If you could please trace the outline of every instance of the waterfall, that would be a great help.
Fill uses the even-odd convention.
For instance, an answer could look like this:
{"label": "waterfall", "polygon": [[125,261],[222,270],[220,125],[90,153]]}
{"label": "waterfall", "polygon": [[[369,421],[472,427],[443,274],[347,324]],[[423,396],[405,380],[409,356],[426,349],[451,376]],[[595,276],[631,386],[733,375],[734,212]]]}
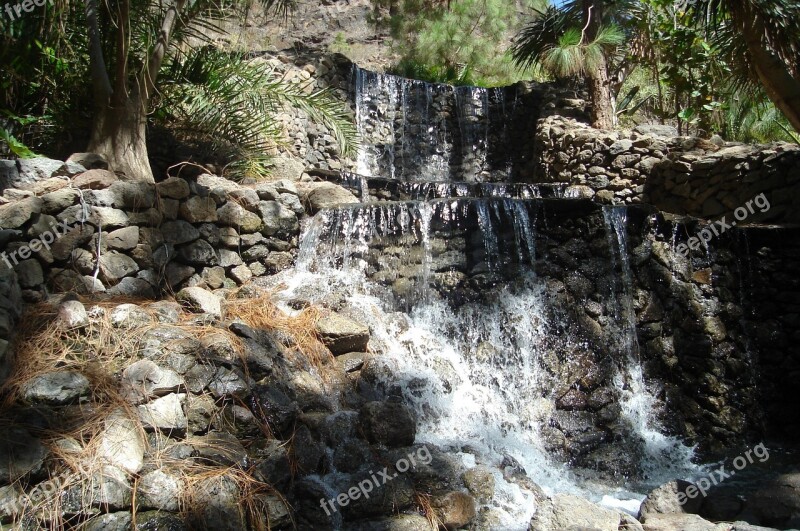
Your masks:
{"label": "waterfall", "polygon": [[[354,101],[357,129],[362,140],[356,163],[356,173],[368,176],[380,176],[405,181],[479,181],[508,179],[513,169],[513,158],[505,152],[510,149],[510,131],[506,121],[518,110],[516,97],[507,105],[505,90],[463,86],[457,87],[408,79],[369,71],[353,66]],[[503,164],[492,164],[492,155]],[[498,137],[492,142],[492,135]]]}

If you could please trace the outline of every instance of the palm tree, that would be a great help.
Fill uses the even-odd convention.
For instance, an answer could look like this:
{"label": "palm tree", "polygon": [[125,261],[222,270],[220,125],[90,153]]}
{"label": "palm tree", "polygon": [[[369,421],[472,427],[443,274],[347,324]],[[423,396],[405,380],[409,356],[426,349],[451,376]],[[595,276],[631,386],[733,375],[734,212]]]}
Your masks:
{"label": "palm tree", "polygon": [[[513,56],[518,65],[528,67],[539,62],[555,76],[561,78],[585,74],[588,79],[590,97],[592,102],[592,125],[597,128],[610,129],[615,125],[614,97],[609,65],[609,58],[625,40],[625,35],[615,23],[613,17],[607,16],[607,6],[616,3],[599,0],[572,0],[557,8],[552,6],[521,30],[513,49]],[[615,17],[622,15],[623,11],[615,10]],[[628,2],[619,2],[627,6]]]}
{"label": "palm tree", "polygon": [[689,10],[697,25],[705,27],[715,44],[726,53],[729,64],[733,65],[737,83],[741,85],[757,83],[762,85],[768,97],[783,114],[796,131],[800,131],[800,4],[795,0],[700,0]]}

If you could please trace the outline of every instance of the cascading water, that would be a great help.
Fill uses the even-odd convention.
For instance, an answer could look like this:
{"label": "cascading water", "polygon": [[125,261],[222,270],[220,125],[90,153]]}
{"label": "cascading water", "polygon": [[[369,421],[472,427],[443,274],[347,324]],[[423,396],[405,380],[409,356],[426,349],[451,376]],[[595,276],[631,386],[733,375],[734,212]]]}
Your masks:
{"label": "cascading water", "polygon": [[[512,97],[509,105],[505,90],[474,87],[456,87],[407,79],[387,74],[381,74],[354,67],[354,98],[357,128],[363,142],[357,157],[356,172],[362,175],[383,176],[392,179],[422,181],[447,179],[457,181],[506,180],[513,170],[512,158],[505,153],[492,153],[499,150],[510,149],[512,133],[507,126],[509,115],[518,112],[517,97]],[[495,163],[492,158],[498,159],[502,163]]]}

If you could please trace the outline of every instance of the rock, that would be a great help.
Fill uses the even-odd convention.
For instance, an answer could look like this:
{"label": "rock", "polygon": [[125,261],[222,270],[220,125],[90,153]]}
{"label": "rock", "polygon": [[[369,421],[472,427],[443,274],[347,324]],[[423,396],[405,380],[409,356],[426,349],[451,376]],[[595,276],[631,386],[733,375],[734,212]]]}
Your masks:
{"label": "rock", "polygon": [[52,405],[62,405],[75,402],[81,397],[90,394],[90,381],[81,373],[74,371],[57,371],[35,377],[24,384],[21,390],[23,399],[32,403],[40,403]]}
{"label": "rock", "polygon": [[[141,278],[126,277],[122,279],[115,285],[107,290],[106,293],[113,296],[126,296],[130,297],[151,299],[155,298],[155,292],[152,284],[148,281]],[[142,274],[143,272],[138,273]]]}
{"label": "rock", "polygon": [[409,410],[403,404],[392,402],[375,402],[367,402],[361,409],[359,415],[359,423],[366,439],[373,443],[382,443],[389,447],[409,446],[413,444],[416,433],[416,423]]}
{"label": "rock", "polygon": [[177,245],[188,243],[198,239],[201,236],[199,230],[189,223],[182,220],[175,221],[169,221],[162,224],[161,230],[165,242]]}
{"label": "rock", "polygon": [[116,306],[110,313],[110,317],[112,325],[117,328],[133,328],[142,327],[148,325],[152,322],[150,315],[145,310],[134,304],[127,303]]}
{"label": "rock", "polygon": [[86,189],[97,190],[109,188],[114,183],[118,181],[117,176],[112,172],[105,169],[91,169],[73,178],[73,186],[82,189]]}
{"label": "rock", "polygon": [[[130,531],[132,518],[130,512],[114,512],[100,515],[88,521],[81,529],[81,531]],[[137,522],[141,524],[141,519],[137,516]]]}
{"label": "rock", "polygon": [[157,191],[161,197],[179,200],[186,198],[190,195],[190,188],[187,182],[183,179],[179,177],[170,177],[156,184]]}
{"label": "rock", "polygon": [[240,509],[239,504],[240,500],[239,489],[233,478],[222,475],[200,480],[193,487],[193,493],[188,520],[192,529],[212,529],[216,531],[239,531],[248,527],[244,519],[244,513]]}
{"label": "rock", "polygon": [[198,437],[192,437],[189,441],[195,449],[199,457],[214,465],[221,466],[245,466],[248,460],[248,455],[246,450],[235,436],[231,434],[222,432],[211,432],[206,435]]}
{"label": "rock", "polygon": [[261,201],[258,206],[259,212],[264,223],[262,231],[266,236],[271,236],[275,235],[284,236],[295,233],[299,228],[299,223],[295,213],[277,201]]}
{"label": "rock", "polygon": [[287,156],[279,155],[270,160],[271,165],[270,170],[270,178],[277,180],[299,181],[305,170],[305,164],[297,159]]}
{"label": "rock", "polygon": [[335,313],[330,313],[329,315],[319,318],[315,324],[316,331],[324,345],[335,355],[358,351],[362,352],[366,351],[370,336],[368,327],[353,321]]}
{"label": "rock", "polygon": [[47,449],[38,438],[31,436],[25,429],[11,427],[4,429],[0,439],[0,453],[3,457],[0,461],[0,483],[6,484],[14,482],[30,474],[39,474],[43,468],[43,464],[49,453]]}
{"label": "rock", "polygon": [[44,157],[32,157],[32,158],[17,159],[17,164],[19,175],[19,184],[29,184],[52,177],[64,164],[62,161],[55,160]]}
{"label": "rock", "polygon": [[134,403],[139,403],[152,397],[165,395],[178,391],[184,383],[183,378],[171,369],[164,368],[149,360],[139,360],[126,368],[123,372],[121,384],[126,398]]}
{"label": "rock", "polygon": [[213,289],[217,289],[222,287],[226,277],[224,268],[218,266],[213,267],[207,267],[202,270],[201,276],[208,286]]}
{"label": "rock", "polygon": [[229,201],[217,210],[218,219],[221,225],[237,228],[244,233],[249,233],[258,232],[263,224],[261,219],[258,215],[248,211],[238,204],[232,201]]}
{"label": "rock", "polygon": [[431,500],[431,504],[440,523],[449,530],[458,529],[465,527],[474,519],[476,515],[475,500],[468,494],[462,492],[454,491],[442,496],[434,496]]}
{"label": "rock", "polygon": [[178,254],[182,261],[195,266],[212,266],[218,264],[219,260],[213,247],[206,241],[202,239],[198,239],[191,243],[182,246],[178,248]]}
{"label": "rock", "polygon": [[137,484],[137,503],[142,507],[168,511],[177,512],[179,508],[178,501],[180,497],[180,482],[178,478],[159,469],[158,469],[141,476]]}
{"label": "rock", "polygon": [[249,267],[241,264],[231,269],[230,276],[240,285],[244,284],[252,278],[253,274]]}
{"label": "rock", "polygon": [[73,250],[84,245],[90,241],[95,230],[91,225],[80,225],[71,229],[55,241],[51,246],[51,251],[53,258],[60,261],[67,260],[71,255]]}
{"label": "rock", "polygon": [[129,250],[135,248],[139,241],[139,227],[135,226],[130,226],[112,231],[105,240],[109,248],[116,250]]}
{"label": "rock", "polygon": [[139,266],[132,258],[125,254],[115,251],[111,251],[101,255],[99,260],[100,264],[100,271],[102,278],[105,282],[113,284],[118,282],[124,277],[135,274],[139,270]]}
{"label": "rock", "polygon": [[173,393],[137,407],[137,414],[144,427],[155,430],[159,430],[166,435],[177,436],[181,436],[186,433],[188,426],[188,422],[183,410],[183,405],[186,399],[186,393]]}
{"label": "rock", "polygon": [[623,139],[615,142],[609,147],[609,153],[613,156],[615,156],[630,150],[633,146],[633,142],[628,139]]}
{"label": "rock", "polygon": [[205,289],[198,287],[190,287],[181,289],[176,296],[176,300],[192,311],[198,313],[206,313],[218,319],[221,318],[221,305],[218,297]]}
{"label": "rock", "polygon": [[75,204],[79,200],[80,194],[78,190],[73,188],[62,188],[62,189],[45,194],[41,196],[42,202],[42,211],[49,214],[57,213]]}
{"label": "rock", "polygon": [[117,181],[108,188],[114,197],[114,207],[129,210],[133,210],[137,211],[152,208],[155,204],[155,188],[153,184],[145,182],[129,181]]}
{"label": "rock", "polygon": [[208,388],[216,398],[220,398],[230,396],[242,395],[246,394],[249,390],[247,383],[240,375],[235,372],[224,367],[218,367],[216,371],[208,385]]}
{"label": "rock", "polygon": [[20,261],[14,268],[17,275],[20,286],[24,288],[34,288],[40,286],[44,283],[44,275],[42,267],[38,260],[31,258],[31,259]]}
{"label": "rock", "polygon": [[657,124],[642,124],[634,128],[634,132],[643,135],[650,135],[660,137],[678,137],[678,132],[676,128],[672,126]]}
{"label": "rock", "polygon": [[557,529],[593,529],[613,531],[618,529],[622,518],[620,514],[614,511],[603,508],[579,497],[567,494],[558,494],[540,504],[530,523],[530,531],[549,531]]}
{"label": "rock", "polygon": [[479,502],[484,504],[489,502],[494,497],[495,483],[495,479],[489,468],[483,465],[479,465],[464,472],[462,476],[465,485],[470,492]]}
{"label": "rock", "polygon": [[694,514],[651,514],[643,525],[644,531],[673,531],[677,530],[684,531],[731,531],[730,524],[714,524]]}
{"label": "rock", "polygon": [[100,154],[88,152],[73,153],[65,162],[79,164],[88,170],[95,169],[108,169],[109,166],[106,158]]}
{"label": "rock", "polygon": [[225,249],[218,249],[219,257],[219,266],[226,268],[243,264],[243,260],[239,254],[233,251]]}
{"label": "rock", "polygon": [[29,197],[24,199],[0,206],[0,228],[7,229],[17,229],[21,227],[30,220],[33,215],[41,213],[43,204],[42,199],[37,197]]}
{"label": "rock", "polygon": [[80,301],[74,300],[64,301],[59,307],[58,320],[65,328],[81,328],[87,326],[89,323],[88,315],[84,306]]}
{"label": "rock", "polygon": [[131,487],[125,472],[121,469],[114,466],[106,465],[91,475],[88,482],[71,484],[62,494],[62,510],[69,514],[85,514],[93,512],[91,508],[100,507],[110,511],[118,511],[130,506],[132,496]]}
{"label": "rock", "polygon": [[216,222],[218,218],[216,202],[210,197],[192,196],[185,201],[181,202],[179,209],[179,213],[182,218],[192,223],[212,222]]}
{"label": "rock", "polygon": [[195,274],[195,268],[192,266],[180,264],[176,262],[170,262],[165,269],[165,277],[168,285],[172,288],[174,288],[190,277]]}
{"label": "rock", "polygon": [[11,160],[0,160],[0,190],[11,188],[15,188],[22,184],[20,180],[19,172],[15,161]]}
{"label": "rock", "polygon": [[686,489],[694,484],[683,480],[674,480],[658,487],[649,493],[641,505],[639,510],[638,519],[644,523],[647,521],[649,516],[655,514],[661,514],[686,513],[697,514],[703,502],[703,497],[690,497],[686,496]]}
{"label": "rock", "polygon": [[307,196],[307,202],[310,206],[312,214],[326,208],[333,208],[345,204],[354,204],[360,201],[350,192],[344,188],[335,184],[326,182],[320,183],[311,183],[310,190]]}
{"label": "rock", "polygon": [[369,359],[369,354],[362,352],[354,352],[336,356],[335,363],[345,372],[351,372],[359,370],[362,368],[366,360]]}
{"label": "rock", "polygon": [[136,422],[127,416],[123,409],[118,408],[107,417],[104,422],[104,428],[100,435],[100,443],[98,447],[98,457],[109,463],[121,468],[130,473],[136,473],[142,468],[145,448],[145,441]]}
{"label": "rock", "polygon": [[299,411],[298,405],[291,400],[279,389],[272,385],[257,385],[253,390],[250,399],[251,411],[263,422],[267,423],[272,431],[278,434],[286,434],[290,429]]}
{"label": "rock", "polygon": [[178,303],[170,301],[159,301],[148,304],[148,306],[151,310],[155,311],[157,320],[162,323],[168,323],[172,324],[177,323],[180,319],[181,312],[181,307]]}

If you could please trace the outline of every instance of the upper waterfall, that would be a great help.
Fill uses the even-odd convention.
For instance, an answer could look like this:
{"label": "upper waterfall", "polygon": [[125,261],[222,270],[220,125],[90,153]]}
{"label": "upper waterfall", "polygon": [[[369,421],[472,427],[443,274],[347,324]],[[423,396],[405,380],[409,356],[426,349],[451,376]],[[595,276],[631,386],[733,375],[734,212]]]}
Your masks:
{"label": "upper waterfall", "polygon": [[353,66],[353,86],[357,128],[363,142],[357,160],[357,174],[408,181],[506,181],[511,180],[526,137],[517,128],[524,128],[530,120],[532,103],[523,89],[517,86],[494,88],[447,85],[408,79],[393,75],[373,72]]}

